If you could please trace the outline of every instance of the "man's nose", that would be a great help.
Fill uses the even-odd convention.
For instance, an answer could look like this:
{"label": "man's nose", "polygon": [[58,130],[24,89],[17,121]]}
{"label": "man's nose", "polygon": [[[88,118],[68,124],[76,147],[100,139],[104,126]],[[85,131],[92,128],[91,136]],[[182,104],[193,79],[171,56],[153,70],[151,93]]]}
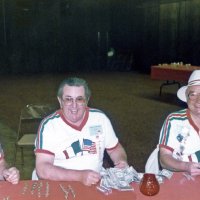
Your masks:
{"label": "man's nose", "polygon": [[200,93],[198,96],[197,94],[197,99],[196,99],[199,103],[200,101]]}
{"label": "man's nose", "polygon": [[76,99],[73,99],[72,103],[72,107],[77,107],[77,104]]}

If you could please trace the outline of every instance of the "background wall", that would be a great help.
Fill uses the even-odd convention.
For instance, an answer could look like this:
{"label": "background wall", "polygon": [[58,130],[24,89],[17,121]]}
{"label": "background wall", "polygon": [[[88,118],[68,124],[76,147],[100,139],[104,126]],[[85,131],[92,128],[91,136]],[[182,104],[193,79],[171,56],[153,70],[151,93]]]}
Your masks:
{"label": "background wall", "polygon": [[[38,1],[30,0],[0,0],[0,48],[1,52],[0,57],[0,73],[27,73],[75,71],[104,70],[121,70],[126,71],[132,69],[138,70],[144,72],[149,72],[151,64],[178,62],[190,63],[194,65],[200,65],[200,2],[199,0],[190,0],[186,1],[176,0],[98,0],[59,0],[55,1],[51,0],[42,0]],[[124,60],[129,59],[129,66],[125,65],[120,65],[118,61]],[[114,56],[107,57],[107,52],[114,49],[115,51]]]}

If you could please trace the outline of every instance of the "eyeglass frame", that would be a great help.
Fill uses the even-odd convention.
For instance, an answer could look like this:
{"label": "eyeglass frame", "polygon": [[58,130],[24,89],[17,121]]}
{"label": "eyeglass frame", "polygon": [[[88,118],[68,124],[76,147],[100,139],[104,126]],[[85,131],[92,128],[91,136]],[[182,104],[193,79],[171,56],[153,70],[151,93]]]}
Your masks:
{"label": "eyeglass frame", "polygon": [[[197,96],[200,96],[200,93],[194,92],[189,92],[187,96],[189,100],[195,100],[199,97]],[[194,96],[193,95],[194,99],[191,99],[191,95],[190,97],[191,94],[195,95]]]}
{"label": "eyeglass frame", "polygon": [[[64,105],[69,106],[70,106],[75,102],[77,105],[82,106],[87,104],[87,99],[86,98],[82,96],[77,96],[79,97],[74,98],[70,96],[65,97],[60,99],[64,102]],[[82,102],[78,102],[78,100],[84,101]],[[68,103],[66,102],[68,98],[69,102]]]}

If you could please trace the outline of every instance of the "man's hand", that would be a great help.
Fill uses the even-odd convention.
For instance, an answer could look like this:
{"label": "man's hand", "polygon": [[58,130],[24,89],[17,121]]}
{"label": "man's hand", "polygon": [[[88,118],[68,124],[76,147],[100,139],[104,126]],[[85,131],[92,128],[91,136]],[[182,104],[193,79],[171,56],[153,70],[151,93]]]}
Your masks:
{"label": "man's hand", "polygon": [[3,172],[3,177],[4,177],[6,181],[11,182],[13,184],[17,184],[19,181],[20,177],[19,170],[17,168],[13,167],[12,167],[8,169],[4,169]]}
{"label": "man's hand", "polygon": [[187,170],[188,172],[191,176],[195,176],[200,175],[200,163],[198,163],[188,162],[187,165]]}
{"label": "man's hand", "polygon": [[84,170],[80,173],[82,174],[81,177],[81,181],[84,185],[89,186],[96,184],[99,182],[101,177],[100,174],[94,171],[90,170]]}
{"label": "man's hand", "polygon": [[123,161],[119,161],[113,164],[116,166],[114,167],[122,169],[128,167],[128,163],[127,162],[122,160]]}

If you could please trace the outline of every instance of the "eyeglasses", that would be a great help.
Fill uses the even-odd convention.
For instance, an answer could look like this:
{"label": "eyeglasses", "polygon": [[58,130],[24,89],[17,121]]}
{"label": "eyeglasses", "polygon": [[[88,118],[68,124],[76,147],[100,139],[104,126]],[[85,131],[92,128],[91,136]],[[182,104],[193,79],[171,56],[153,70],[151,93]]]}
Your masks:
{"label": "eyeglasses", "polygon": [[75,99],[71,97],[66,97],[61,100],[64,102],[64,105],[71,105],[75,100],[76,104],[80,105],[84,105],[86,103],[86,99],[83,97],[82,96],[75,98]]}
{"label": "eyeglasses", "polygon": [[191,100],[196,100],[200,95],[200,93],[192,92],[191,92],[188,94],[188,98]]}

